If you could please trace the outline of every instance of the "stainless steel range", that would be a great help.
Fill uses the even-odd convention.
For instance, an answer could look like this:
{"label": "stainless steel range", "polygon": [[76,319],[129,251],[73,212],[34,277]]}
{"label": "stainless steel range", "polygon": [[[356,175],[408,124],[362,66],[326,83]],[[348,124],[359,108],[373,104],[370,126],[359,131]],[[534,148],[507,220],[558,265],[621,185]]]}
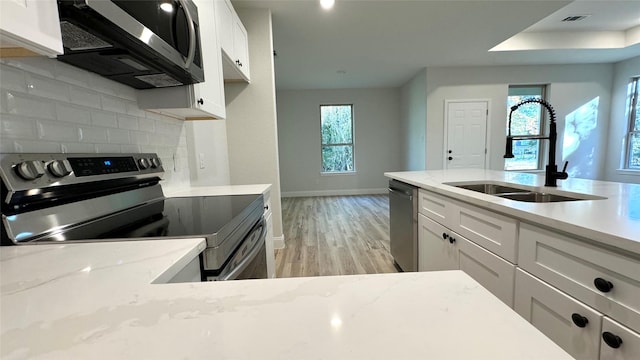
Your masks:
{"label": "stainless steel range", "polygon": [[263,195],[244,195],[166,198],[159,183],[164,172],[160,158],[155,154],[142,154],[0,154],[0,175],[2,182],[2,245],[18,245],[69,242],[123,241],[204,237],[208,245],[200,257],[201,280],[225,280],[267,277],[265,241],[266,231],[263,216]]}

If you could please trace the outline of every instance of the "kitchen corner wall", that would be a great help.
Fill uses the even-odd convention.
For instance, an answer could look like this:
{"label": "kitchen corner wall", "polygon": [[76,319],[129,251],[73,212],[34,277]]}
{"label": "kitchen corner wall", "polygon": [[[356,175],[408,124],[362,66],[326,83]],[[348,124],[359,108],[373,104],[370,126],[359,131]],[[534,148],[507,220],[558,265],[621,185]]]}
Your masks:
{"label": "kitchen corner wall", "polygon": [[189,186],[189,165],[187,159],[187,145],[184,122],[142,110],[137,103],[137,90],[53,59],[42,57],[0,60],[0,152],[34,153],[38,152],[59,153],[132,153],[149,152],[158,153],[166,170],[162,186],[166,189]]}

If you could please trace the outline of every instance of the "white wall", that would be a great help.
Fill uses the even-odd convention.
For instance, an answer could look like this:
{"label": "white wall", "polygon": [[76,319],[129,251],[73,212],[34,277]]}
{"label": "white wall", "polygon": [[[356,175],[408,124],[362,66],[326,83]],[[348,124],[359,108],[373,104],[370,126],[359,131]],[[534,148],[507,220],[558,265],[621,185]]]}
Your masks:
{"label": "white wall", "polygon": [[191,184],[194,186],[207,186],[226,185],[230,184],[230,176],[228,152],[228,146],[226,130],[226,120],[199,120],[186,122],[185,126],[188,148],[188,155],[191,178]]}
{"label": "white wall", "polygon": [[402,164],[401,170],[416,171],[425,169],[425,150],[426,120],[427,98],[426,93],[427,77],[425,68],[401,88],[401,103],[400,108],[401,138],[400,140]]}
{"label": "white wall", "polygon": [[[593,156],[591,160],[593,171],[581,177],[600,179],[604,178],[604,168],[606,148],[606,139],[609,125],[613,64],[588,64],[583,65],[511,66],[461,67],[436,67],[427,69],[427,94],[426,169],[442,169],[444,153],[443,145],[444,137],[444,101],[450,99],[489,99],[491,103],[489,125],[488,143],[490,150],[488,168],[502,170],[504,165],[503,157],[507,113],[506,102],[509,85],[526,84],[550,84],[548,100],[557,112],[559,140],[557,145],[558,153],[556,161],[560,165],[565,116],[596,97],[599,97],[598,125],[592,133]],[[572,172],[572,163],[568,168]]]}
{"label": "white wall", "polygon": [[608,148],[606,166],[606,180],[612,181],[636,183],[640,183],[640,172],[621,171],[617,170],[623,167],[623,163],[626,140],[626,136],[628,121],[628,112],[626,108],[627,94],[627,88],[630,78],[636,76],[640,76],[640,56],[615,64],[614,69],[612,92],[611,122],[608,139]]}
{"label": "white wall", "polygon": [[[387,180],[382,173],[389,171],[396,171],[401,169],[400,120],[400,89],[396,88],[379,89],[298,90],[277,91],[279,147],[283,196],[302,196],[348,194],[360,194],[386,192]],[[354,150],[356,174],[321,175],[321,143],[319,106],[323,104],[353,104],[354,122]]]}
{"label": "white wall", "polygon": [[160,156],[165,169],[163,188],[189,186],[189,171],[187,157],[187,145],[184,122],[145,111],[138,108],[136,90],[86,71],[52,59],[41,57],[0,60],[0,153],[12,152],[29,153],[39,152],[60,153],[94,153],[155,152]]}
{"label": "white wall", "polygon": [[269,9],[247,8],[236,8],[248,34],[251,80],[251,84],[231,83],[225,85],[228,145],[231,185],[266,183],[272,184],[271,197],[273,213],[274,237],[282,240],[282,223],[278,150],[278,142],[275,94],[275,77],[274,73],[271,13]]}

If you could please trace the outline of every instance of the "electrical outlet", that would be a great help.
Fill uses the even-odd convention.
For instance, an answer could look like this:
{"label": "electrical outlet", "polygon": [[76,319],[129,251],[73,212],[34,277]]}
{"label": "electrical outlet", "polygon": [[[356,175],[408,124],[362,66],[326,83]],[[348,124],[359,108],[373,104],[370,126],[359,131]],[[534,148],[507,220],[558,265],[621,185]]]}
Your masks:
{"label": "electrical outlet", "polygon": [[205,154],[203,153],[199,153],[199,168],[201,169],[205,169]]}

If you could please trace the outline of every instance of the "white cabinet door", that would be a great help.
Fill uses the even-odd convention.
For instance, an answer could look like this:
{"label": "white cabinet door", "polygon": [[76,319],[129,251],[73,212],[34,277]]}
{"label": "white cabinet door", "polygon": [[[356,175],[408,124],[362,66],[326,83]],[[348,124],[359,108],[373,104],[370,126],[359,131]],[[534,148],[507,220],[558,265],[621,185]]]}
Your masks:
{"label": "white cabinet door", "polygon": [[451,228],[455,231],[486,249],[512,263],[517,263],[517,252],[518,220],[511,218],[471,205],[459,202],[455,202],[456,206],[452,206],[452,221]]}
{"label": "white cabinet door", "polygon": [[203,0],[194,0],[194,4],[198,7],[202,55],[204,66],[205,82],[189,85],[176,87],[142,90],[138,91],[138,103],[142,108],[184,120],[195,120],[224,119],[226,115],[222,63],[217,31],[215,21],[215,12],[216,8],[211,1]]}
{"label": "white cabinet door", "polygon": [[267,270],[268,278],[276,278],[275,263],[274,241],[273,228],[272,209],[270,195],[270,191],[263,194],[264,200],[264,211],[263,215],[265,219],[267,232],[266,237],[266,246],[267,266]]}
{"label": "white cabinet door", "polygon": [[57,4],[56,0],[0,0],[0,42],[3,48],[3,55],[5,54],[5,50],[12,47],[25,48],[39,54],[52,57],[63,53],[63,49]]}
{"label": "white cabinet door", "polygon": [[234,39],[234,52],[236,59],[236,65],[238,66],[238,70],[244,75],[243,78],[248,80],[250,77],[249,56],[248,41],[248,37],[247,32],[244,26],[240,20],[237,17],[234,23],[234,29],[233,33]]}
{"label": "white cabinet door", "polygon": [[443,196],[423,189],[419,189],[418,212],[435,221],[446,226],[450,226],[449,222],[451,221],[450,209],[453,204],[452,204],[451,200]]}
{"label": "white cabinet door", "polygon": [[459,247],[459,265],[461,270],[468,274],[507,305],[513,309],[514,283],[516,266],[493,254],[465,238],[460,235],[454,235]]}
{"label": "white cabinet door", "polygon": [[222,52],[223,73],[224,79],[231,82],[241,81],[250,82],[249,62],[248,39],[247,32],[229,0],[216,0],[215,4],[218,11],[217,16],[218,29],[220,36],[220,40]]}
{"label": "white cabinet door", "polygon": [[451,231],[445,227],[421,214],[418,214],[418,271],[455,270],[459,268],[458,255],[458,244],[450,238]]}
{"label": "white cabinet door", "polygon": [[231,3],[227,0],[215,0],[217,32],[219,33],[221,50],[226,53],[229,57],[233,57],[234,51],[233,47],[234,45],[233,29],[234,25],[234,20],[233,20],[235,12]]}
{"label": "white cabinet door", "polygon": [[602,325],[602,314],[568,296],[520,269],[516,269],[514,309],[543,333],[571,355],[577,359],[594,360],[598,359],[600,347],[600,332]]}
{"label": "white cabinet door", "polygon": [[640,259],[636,256],[602,247],[588,241],[562,235],[554,231],[523,223],[520,227],[518,264],[525,270],[590,306],[640,332]]}
{"label": "white cabinet door", "polygon": [[618,323],[607,317],[604,317],[602,327],[600,360],[636,360],[640,358],[640,334]]}

